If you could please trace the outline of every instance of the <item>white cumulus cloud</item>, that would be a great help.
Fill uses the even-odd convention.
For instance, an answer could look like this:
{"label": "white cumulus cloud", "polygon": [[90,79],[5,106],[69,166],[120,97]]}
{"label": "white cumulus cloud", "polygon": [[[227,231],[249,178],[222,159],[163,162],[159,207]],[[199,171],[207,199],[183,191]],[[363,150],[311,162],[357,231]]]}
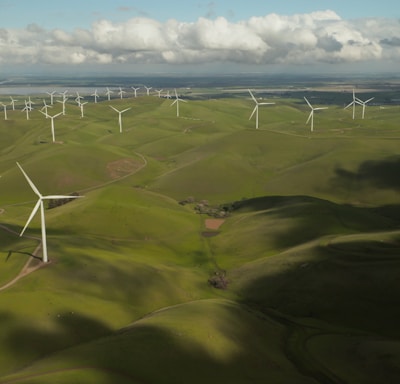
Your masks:
{"label": "white cumulus cloud", "polygon": [[46,30],[34,24],[29,25],[23,29],[0,29],[0,63],[51,64],[79,65],[84,64],[134,64],[236,63],[264,65],[275,64],[303,65],[309,63],[345,63],[386,60],[398,61],[400,57],[400,22],[394,19],[372,19],[344,20],[333,11],[328,10],[289,16],[272,14],[232,23],[221,16],[213,19],[200,18],[195,22],[182,22],[171,19],[164,23],[144,17],[130,19],[124,22],[114,23],[108,20],[99,20],[92,25],[90,29],[77,29],[73,31],[65,31],[60,29]]}

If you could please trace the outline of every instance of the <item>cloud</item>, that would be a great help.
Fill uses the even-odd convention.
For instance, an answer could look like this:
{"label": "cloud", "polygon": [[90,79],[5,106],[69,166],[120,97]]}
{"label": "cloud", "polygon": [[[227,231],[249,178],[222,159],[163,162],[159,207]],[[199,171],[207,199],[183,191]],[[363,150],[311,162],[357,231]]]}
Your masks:
{"label": "cloud", "polygon": [[[60,29],[46,30],[34,24],[29,25],[24,29],[0,29],[0,63],[7,64],[23,63],[28,64],[60,64],[71,65],[94,64],[128,64],[133,66],[139,64],[195,64],[230,63],[264,65],[272,64],[305,65],[309,63],[351,63],[386,60],[398,61],[400,57],[400,24],[398,20],[390,19],[361,19],[349,21],[344,20],[333,11],[327,10],[310,13],[288,16],[269,14],[262,17],[255,17],[237,22],[231,22],[222,17],[212,18],[200,18],[195,22],[182,22],[172,19],[162,23],[146,17],[136,17],[120,23],[114,23],[105,19],[96,21],[90,29],[76,29],[72,31],[65,31]],[[213,2],[207,5],[213,10]]]}

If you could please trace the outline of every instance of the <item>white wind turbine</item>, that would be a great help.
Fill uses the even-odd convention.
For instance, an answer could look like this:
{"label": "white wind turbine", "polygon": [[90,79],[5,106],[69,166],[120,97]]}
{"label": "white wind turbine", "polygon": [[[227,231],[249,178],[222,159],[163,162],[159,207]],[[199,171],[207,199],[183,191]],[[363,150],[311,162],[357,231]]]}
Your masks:
{"label": "white wind turbine", "polygon": [[30,119],[29,112],[30,112],[32,108],[29,106],[27,101],[25,99],[25,106],[22,110],[22,112],[25,111],[26,113],[26,119],[28,120]]}
{"label": "white wind turbine", "polygon": [[12,95],[11,97],[10,95],[11,102],[10,104],[12,107],[13,112],[15,109],[15,102],[19,100],[15,99],[13,99]]}
{"label": "white wind turbine", "polygon": [[179,117],[179,101],[182,101],[186,103],[188,101],[179,98],[177,92],[175,88],[175,96],[176,98],[170,106],[172,107],[176,102],[177,108],[177,117]]}
{"label": "white wind turbine", "polygon": [[134,91],[134,96],[136,99],[137,95],[137,91],[141,88],[139,87],[137,88],[131,87]]}
{"label": "white wind turbine", "polygon": [[53,195],[43,196],[39,191],[25,172],[19,163],[17,161],[17,164],[20,169],[34,192],[39,198],[29,218],[20,234],[21,237],[40,207],[41,221],[42,245],[42,262],[47,263],[48,262],[47,247],[45,220],[44,206],[43,201],[53,199],[71,199],[83,197],[84,196]]}
{"label": "white wind turbine", "polygon": [[366,104],[375,98],[373,97],[365,101],[360,100],[362,99],[356,98],[360,105],[362,105],[363,109],[362,110],[362,119],[364,119],[365,113]]}
{"label": "white wind turbine", "polygon": [[46,101],[47,100],[43,99],[44,106],[42,107],[40,111],[43,111],[43,109],[46,115],[46,118],[48,118],[48,108],[52,108],[52,106],[51,105],[47,105]]}
{"label": "white wind turbine", "polygon": [[314,111],[328,109],[328,107],[324,107],[314,108],[309,102],[305,96],[304,98],[305,100],[311,109],[310,115],[309,116],[306,122],[307,125],[310,120],[311,120],[311,133],[313,130],[313,123]]}
{"label": "white wind turbine", "polygon": [[267,102],[261,103],[259,103],[252,93],[249,88],[248,91],[256,105],[251,114],[249,118],[249,121],[253,116],[255,112],[256,116],[256,129],[258,129],[259,125],[259,112],[258,112],[260,104],[261,105],[272,105],[276,103]]}
{"label": "white wind turbine", "polygon": [[99,96],[97,92],[97,88],[95,91],[91,96],[95,97],[94,98],[94,102],[97,103],[97,100]]}
{"label": "white wind turbine", "polygon": [[123,94],[127,92],[121,89],[123,88],[119,87],[119,90],[118,94],[120,95],[120,99],[123,99]]}
{"label": "white wind turbine", "polygon": [[114,91],[111,91],[107,86],[106,88],[106,95],[108,99],[108,101],[110,101],[111,95],[113,92]]}
{"label": "white wind turbine", "polygon": [[62,114],[64,115],[66,114],[66,110],[65,105],[68,99],[67,97],[63,97],[63,100],[59,101],[61,100],[58,100],[56,101],[62,104]]}
{"label": "white wind turbine", "polygon": [[30,110],[34,109],[32,108],[32,104],[36,104],[33,102],[32,103],[30,96],[28,98],[28,102],[27,102],[29,106]]}
{"label": "white wind turbine", "polygon": [[161,92],[164,90],[162,89],[160,90],[155,90],[158,95],[159,98],[161,98]]}
{"label": "white wind turbine", "polygon": [[7,105],[3,103],[0,104],[3,106],[4,112],[4,120],[8,120],[7,115]]}
{"label": "white wind turbine", "polygon": [[53,105],[54,103],[53,104],[54,99],[54,95],[56,92],[57,91],[53,91],[51,92],[46,92],[50,97],[50,104]]}
{"label": "white wind turbine", "polygon": [[75,99],[75,100],[77,103],[79,107],[81,103],[81,99],[85,98],[81,96],[80,95],[78,91],[76,92],[77,96]]}
{"label": "white wind turbine", "polygon": [[353,106],[353,113],[352,117],[354,121],[355,118],[355,108],[356,104],[361,104],[358,98],[356,98],[355,93],[354,87],[353,89],[353,98],[352,102],[347,105],[344,109],[346,109],[350,107],[351,106]]}
{"label": "white wind turbine", "polygon": [[150,94],[150,90],[153,88],[151,87],[144,86],[146,89],[147,96],[151,95]]}
{"label": "white wind turbine", "polygon": [[64,113],[61,112],[53,116],[43,113],[45,112],[39,111],[47,117],[45,118],[50,118],[51,120],[51,128],[52,138],[53,144],[55,141],[55,136],[54,119]]}
{"label": "white wind turbine", "polygon": [[84,105],[88,103],[89,102],[83,102],[85,103],[80,103],[79,107],[80,107],[81,114],[81,118],[85,117],[84,116]]}
{"label": "white wind turbine", "polygon": [[131,109],[132,108],[123,109],[125,110],[120,111],[112,106],[110,106],[114,111],[118,112],[119,116],[119,123],[120,133],[122,133],[122,113],[123,113]]}

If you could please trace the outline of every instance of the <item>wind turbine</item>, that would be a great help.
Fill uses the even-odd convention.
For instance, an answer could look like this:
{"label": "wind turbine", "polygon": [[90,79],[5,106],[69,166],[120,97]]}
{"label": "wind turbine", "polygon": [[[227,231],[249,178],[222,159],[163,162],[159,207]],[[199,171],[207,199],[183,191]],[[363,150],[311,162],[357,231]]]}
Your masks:
{"label": "wind turbine", "polygon": [[65,109],[66,111],[65,106],[66,102],[68,99],[67,97],[63,97],[63,100],[62,101],[58,100],[56,101],[62,104],[62,114],[64,115],[66,114]]}
{"label": "wind turbine", "polygon": [[139,87],[137,88],[131,87],[134,91],[134,96],[136,99],[137,95],[137,91],[141,88]]}
{"label": "wind turbine", "polygon": [[365,113],[366,104],[375,98],[373,97],[365,101],[360,100],[362,99],[356,98],[360,105],[362,105],[363,109],[362,110],[362,119],[364,119]]}
{"label": "wind turbine", "polygon": [[17,164],[20,169],[34,192],[39,198],[29,218],[20,234],[22,236],[34,216],[40,208],[41,220],[42,246],[42,260],[44,263],[48,263],[47,247],[46,234],[45,221],[44,206],[43,201],[53,199],[71,199],[83,197],[84,196],[75,196],[57,195],[53,195],[43,196],[39,191],[25,172],[19,163],[17,161]]}
{"label": "wind turbine", "polygon": [[29,105],[30,110],[34,109],[32,108],[32,104],[36,104],[33,102],[32,103],[30,96],[28,98],[28,102],[27,102]]}
{"label": "wind turbine", "polygon": [[172,98],[171,97],[170,92],[171,91],[167,90],[167,93],[165,97],[168,99]]}
{"label": "wind turbine", "polygon": [[344,109],[346,109],[350,107],[351,106],[353,106],[353,121],[355,118],[355,108],[356,104],[361,104],[358,98],[356,98],[355,93],[354,87],[353,89],[353,98],[352,102],[347,105]]}
{"label": "wind turbine", "polygon": [[43,100],[44,106],[42,107],[40,111],[44,110],[46,115],[46,118],[48,118],[48,113],[47,111],[49,107],[52,108],[52,106],[51,105],[47,105],[47,104],[44,98]]}
{"label": "wind turbine", "polygon": [[81,118],[85,117],[84,116],[84,108],[83,110],[84,105],[88,103],[89,102],[83,102],[85,103],[80,103],[79,107],[80,107],[81,114]]}
{"label": "wind turbine", "polygon": [[112,106],[110,106],[113,110],[119,113],[119,123],[120,133],[122,133],[122,113],[123,113],[131,109],[132,108],[128,108],[124,110],[120,111],[115,108]]}
{"label": "wind turbine", "polygon": [[3,103],[0,104],[3,106],[4,110],[4,120],[8,120],[7,115],[7,105]]}
{"label": "wind turbine", "polygon": [[54,93],[55,95],[56,91],[51,91],[53,92],[46,92],[50,97],[50,101],[51,105],[55,104],[53,103],[54,97]]}
{"label": "wind turbine", "polygon": [[30,117],[29,116],[29,112],[30,112],[32,108],[29,106],[27,101],[25,99],[25,107],[21,110],[23,111],[21,112],[26,111],[26,118],[28,121]]}
{"label": "wind turbine", "polygon": [[50,118],[51,120],[51,126],[52,138],[53,144],[55,141],[55,132],[54,123],[54,119],[59,116],[62,115],[62,112],[59,113],[53,116],[43,113],[45,112],[39,111],[47,117],[45,118]]}
{"label": "wind turbine", "polygon": [[118,94],[119,94],[121,99],[123,99],[123,94],[127,92],[121,89],[123,88],[119,87],[119,90]]}
{"label": "wind turbine", "polygon": [[309,116],[306,122],[307,125],[311,118],[311,133],[313,130],[313,121],[314,111],[319,110],[328,109],[328,107],[324,107],[314,108],[309,102],[305,96],[304,98],[305,100],[311,109],[310,115]]}
{"label": "wind turbine", "polygon": [[91,96],[94,96],[94,102],[97,103],[97,100],[99,96],[97,92],[97,88],[95,91]]}
{"label": "wind turbine", "polygon": [[158,96],[160,99],[161,95],[161,92],[164,90],[162,89],[160,90],[155,90],[157,94],[158,92]]}
{"label": "wind turbine", "polygon": [[106,90],[107,88],[106,95],[108,97],[108,101],[110,101],[111,95],[113,92],[114,91],[111,91],[107,86]]}
{"label": "wind turbine", "polygon": [[80,96],[79,92],[78,91],[76,92],[77,96],[75,99],[75,100],[77,103],[79,107],[81,103],[81,101],[79,101],[85,97]]}
{"label": "wind turbine", "polygon": [[250,94],[252,98],[255,103],[256,104],[254,109],[249,118],[249,121],[253,116],[255,112],[256,114],[256,129],[258,129],[259,125],[259,115],[258,110],[260,105],[272,105],[276,103],[263,102],[265,103],[259,103],[250,90],[249,88],[248,91]]}
{"label": "wind turbine", "polygon": [[146,88],[147,96],[151,95],[149,94],[151,93],[149,93],[152,88],[152,87],[143,86]]}
{"label": "wind turbine", "polygon": [[176,99],[174,101],[170,106],[173,106],[176,102],[177,108],[177,117],[179,117],[179,101],[188,102],[185,100],[181,99],[178,97],[176,89],[175,90],[175,95]]}
{"label": "wind turbine", "polygon": [[13,99],[12,95],[11,97],[10,95],[11,103],[10,103],[12,107],[13,112],[15,109],[15,102],[19,100]]}

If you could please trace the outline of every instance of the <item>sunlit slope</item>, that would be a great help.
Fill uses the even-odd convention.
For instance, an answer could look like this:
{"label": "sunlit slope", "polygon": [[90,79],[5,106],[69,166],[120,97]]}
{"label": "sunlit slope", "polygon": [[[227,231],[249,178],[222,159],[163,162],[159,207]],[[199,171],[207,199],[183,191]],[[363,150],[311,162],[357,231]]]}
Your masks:
{"label": "sunlit slope", "polygon": [[98,375],[97,370],[101,371],[104,383],[110,383],[116,380],[123,383],[151,382],[175,383],[183,380],[195,383],[214,382],[222,382],[247,383],[251,381],[270,381],[276,383],[314,383],[315,381],[300,374],[286,356],[282,342],[285,335],[285,327],[267,317],[262,317],[240,305],[225,300],[207,300],[171,307],[147,316],[113,335],[71,350],[67,350],[39,362],[10,378],[22,383],[51,382],[68,383],[74,377],[88,377],[91,383]]}

